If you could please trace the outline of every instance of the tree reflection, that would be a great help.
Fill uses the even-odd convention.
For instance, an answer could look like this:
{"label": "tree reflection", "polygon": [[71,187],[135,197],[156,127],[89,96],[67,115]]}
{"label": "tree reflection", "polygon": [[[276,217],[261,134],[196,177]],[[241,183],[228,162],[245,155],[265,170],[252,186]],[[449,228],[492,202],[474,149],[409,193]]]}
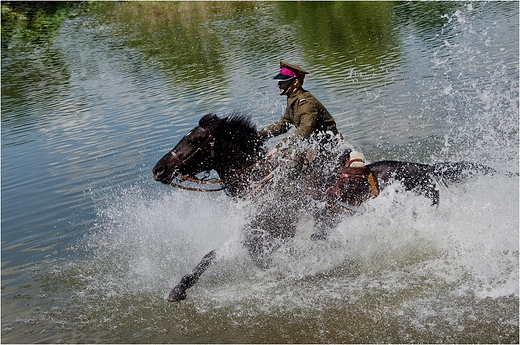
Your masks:
{"label": "tree reflection", "polygon": [[352,61],[358,65],[372,65],[377,66],[380,62],[380,57],[390,51],[394,51],[398,46],[393,20],[393,9],[396,3],[390,2],[305,2],[297,3],[279,2],[279,8],[280,22],[289,24],[295,28],[300,43],[304,46],[304,50],[321,52],[319,61],[310,62],[328,65],[335,63],[338,58]]}
{"label": "tree reflection", "polygon": [[128,3],[106,3],[98,6],[98,10],[107,19],[116,24],[121,33],[129,35],[128,45],[141,51],[149,58],[160,65],[166,72],[178,82],[186,81],[193,82],[198,80],[210,78],[218,80],[222,78],[224,66],[222,38],[210,23],[209,18],[218,18],[218,14],[222,12],[230,14],[248,15],[247,11],[254,6],[250,3],[204,2],[130,2]]}
{"label": "tree reflection", "polygon": [[50,39],[59,27],[65,18],[73,3],[65,1],[49,1],[45,2],[39,1],[4,1],[1,6],[1,20],[2,48],[8,47],[10,43],[17,39],[27,42],[36,43],[45,42]]}
{"label": "tree reflection", "polygon": [[[276,62],[280,58],[290,58],[294,56],[307,66],[311,66],[327,79],[345,78],[349,69],[358,73],[355,77],[360,81],[377,79],[383,81],[401,66],[403,45],[401,31],[404,26],[419,27],[418,33],[430,38],[432,30],[438,31],[445,21],[441,15],[461,4],[382,2],[171,2],[111,2],[93,4],[101,20],[115,29],[115,34],[125,39],[127,45],[140,51],[153,63],[158,64],[171,81],[199,86],[211,79],[214,83],[225,84],[230,81],[225,71],[233,70],[233,63],[250,64],[247,68],[252,71],[259,62]],[[337,75],[338,68],[343,71],[342,76]]]}

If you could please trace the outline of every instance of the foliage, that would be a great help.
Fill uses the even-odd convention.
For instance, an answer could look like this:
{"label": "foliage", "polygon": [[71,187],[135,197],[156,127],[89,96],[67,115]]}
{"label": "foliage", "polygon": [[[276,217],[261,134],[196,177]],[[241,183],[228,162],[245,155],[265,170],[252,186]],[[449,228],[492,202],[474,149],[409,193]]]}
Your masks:
{"label": "foliage", "polygon": [[17,41],[33,43],[39,43],[46,42],[51,39],[67,15],[69,10],[73,4],[72,2],[52,1],[45,2],[35,1],[7,1],[1,3],[1,24],[2,46],[4,48]]}

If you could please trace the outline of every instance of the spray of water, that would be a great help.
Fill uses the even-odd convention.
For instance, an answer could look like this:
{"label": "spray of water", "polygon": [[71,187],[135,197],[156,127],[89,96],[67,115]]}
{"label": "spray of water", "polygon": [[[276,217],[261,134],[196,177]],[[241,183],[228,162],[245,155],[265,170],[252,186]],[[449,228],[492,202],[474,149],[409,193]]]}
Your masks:
{"label": "spray of water", "polygon": [[[274,253],[271,267],[263,270],[256,267],[241,244],[241,231],[248,223],[252,207],[249,201],[234,201],[222,194],[204,194],[170,189],[147,182],[129,189],[114,189],[111,195],[98,202],[98,223],[74,251],[82,254],[66,268],[60,268],[55,278],[72,281],[79,318],[108,333],[111,326],[139,338],[154,333],[159,341],[168,341],[167,332],[175,332],[177,341],[196,340],[188,334],[201,336],[219,328],[220,341],[254,341],[257,329],[284,335],[288,338],[269,338],[271,342],[291,341],[364,341],[377,342],[500,341],[514,338],[518,327],[518,177],[504,172],[518,172],[518,79],[512,80],[509,63],[473,67],[464,57],[478,53],[472,45],[456,45],[447,38],[444,46],[434,53],[433,61],[440,76],[432,90],[447,110],[445,144],[441,152],[432,154],[432,161],[472,160],[494,166],[500,173],[479,176],[457,185],[442,186],[439,208],[432,208],[429,200],[405,191],[396,183],[365,205],[365,213],[345,216],[325,241],[311,241],[309,237],[315,229],[311,217],[302,217],[295,238],[285,243]],[[219,248],[217,261],[190,291],[187,300],[170,308],[165,298],[171,287],[197,264],[205,253]],[[482,39],[488,45],[494,38],[474,31],[462,11],[446,16],[451,29],[455,20],[465,43]],[[148,324],[149,329],[130,330],[128,325]],[[134,339],[120,334],[120,339]]]}

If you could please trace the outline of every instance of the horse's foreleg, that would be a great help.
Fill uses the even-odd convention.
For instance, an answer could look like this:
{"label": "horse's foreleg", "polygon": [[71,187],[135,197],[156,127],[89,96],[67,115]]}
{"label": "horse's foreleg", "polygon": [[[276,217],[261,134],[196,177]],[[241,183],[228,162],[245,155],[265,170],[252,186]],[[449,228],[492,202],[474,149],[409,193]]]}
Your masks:
{"label": "horse's foreleg", "polygon": [[186,290],[191,287],[197,282],[204,271],[215,261],[216,255],[216,251],[214,250],[204,256],[200,263],[193,269],[192,273],[185,275],[181,280],[171,291],[167,299],[169,302],[180,301],[186,299]]}

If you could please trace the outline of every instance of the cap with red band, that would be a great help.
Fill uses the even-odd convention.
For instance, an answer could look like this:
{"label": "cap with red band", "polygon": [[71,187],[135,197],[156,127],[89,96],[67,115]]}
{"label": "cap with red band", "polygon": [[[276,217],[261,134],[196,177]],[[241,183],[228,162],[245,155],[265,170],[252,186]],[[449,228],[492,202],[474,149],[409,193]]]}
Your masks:
{"label": "cap with red band", "polygon": [[303,80],[305,76],[308,72],[299,67],[295,65],[289,64],[283,61],[280,61],[280,70],[278,74],[272,79],[282,81],[287,81],[296,78],[302,80]]}

